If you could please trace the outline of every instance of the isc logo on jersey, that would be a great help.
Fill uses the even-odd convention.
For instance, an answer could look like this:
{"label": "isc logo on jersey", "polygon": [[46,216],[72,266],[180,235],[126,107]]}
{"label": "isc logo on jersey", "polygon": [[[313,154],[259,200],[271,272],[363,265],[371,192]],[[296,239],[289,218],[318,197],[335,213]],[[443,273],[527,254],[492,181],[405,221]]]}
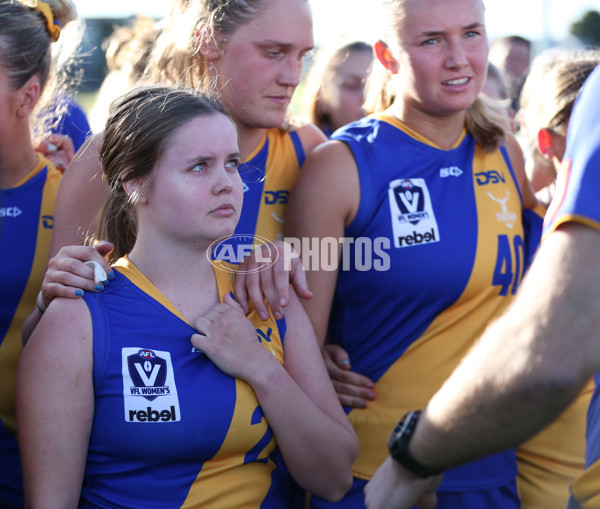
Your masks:
{"label": "isc logo on jersey", "polygon": [[438,226],[435,217],[428,189],[424,179],[397,179],[389,183],[388,195],[395,248],[410,247],[432,243],[439,242],[440,238]]}
{"label": "isc logo on jersey", "polygon": [[181,420],[179,402],[173,372],[172,362],[169,352],[153,350],[137,347],[122,348],[122,370],[124,393],[124,409],[126,422],[152,423],[159,422],[175,422]]}

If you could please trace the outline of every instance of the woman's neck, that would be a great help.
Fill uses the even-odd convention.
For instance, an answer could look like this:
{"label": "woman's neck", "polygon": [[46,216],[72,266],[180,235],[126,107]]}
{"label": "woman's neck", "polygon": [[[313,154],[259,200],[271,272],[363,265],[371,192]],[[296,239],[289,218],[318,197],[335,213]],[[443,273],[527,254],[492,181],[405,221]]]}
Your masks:
{"label": "woman's neck", "polygon": [[0,188],[11,188],[30,173],[34,169],[38,162],[38,157],[33,149],[30,137],[29,135],[20,137],[12,136],[10,140],[3,140],[0,144],[0,166],[1,170],[0,177]]}
{"label": "woman's neck", "polygon": [[267,129],[263,128],[250,127],[238,124],[236,124],[238,133],[238,139],[242,162],[245,161],[255,150],[265,137]]}
{"label": "woman's neck", "polygon": [[145,242],[143,236],[138,236],[136,243],[128,256],[130,260],[159,291],[165,295],[190,323],[208,311],[219,299],[214,271],[206,252],[200,249],[190,249],[169,243]]}
{"label": "woman's neck", "polygon": [[398,119],[412,129],[432,142],[437,146],[445,150],[451,149],[462,134],[464,127],[466,112],[462,111],[452,115],[446,116],[434,116],[414,108],[409,107],[398,101],[389,107],[386,113]]}

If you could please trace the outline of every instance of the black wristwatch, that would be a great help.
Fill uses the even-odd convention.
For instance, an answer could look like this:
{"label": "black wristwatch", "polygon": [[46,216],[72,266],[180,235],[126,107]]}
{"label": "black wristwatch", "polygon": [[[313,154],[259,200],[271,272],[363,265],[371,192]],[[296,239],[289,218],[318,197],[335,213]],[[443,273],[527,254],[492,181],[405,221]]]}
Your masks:
{"label": "black wristwatch", "polygon": [[422,464],[411,455],[408,448],[416,427],[421,411],[411,411],[397,424],[395,431],[395,437],[392,436],[388,446],[391,457],[399,463],[407,470],[420,477],[425,478],[440,474],[443,471],[430,468]]}

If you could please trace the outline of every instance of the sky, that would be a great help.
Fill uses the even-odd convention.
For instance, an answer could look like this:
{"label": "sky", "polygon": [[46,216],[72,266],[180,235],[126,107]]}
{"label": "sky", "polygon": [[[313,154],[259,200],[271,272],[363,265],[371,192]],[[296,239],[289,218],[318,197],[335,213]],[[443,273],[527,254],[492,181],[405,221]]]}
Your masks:
{"label": "sky", "polygon": [[[567,36],[571,23],[581,18],[587,10],[600,10],[600,0],[484,0],[486,7],[486,21],[489,38],[493,39],[505,35],[517,34],[531,39],[543,41],[547,38],[561,41]],[[373,10],[369,8],[374,0],[309,0],[312,6],[315,20],[315,39],[318,44],[322,44],[339,35],[365,39],[371,43],[375,35],[368,30],[369,21],[374,17]],[[127,16],[139,12],[158,17],[165,15],[171,2],[166,0],[74,0],[81,17],[102,17]]]}

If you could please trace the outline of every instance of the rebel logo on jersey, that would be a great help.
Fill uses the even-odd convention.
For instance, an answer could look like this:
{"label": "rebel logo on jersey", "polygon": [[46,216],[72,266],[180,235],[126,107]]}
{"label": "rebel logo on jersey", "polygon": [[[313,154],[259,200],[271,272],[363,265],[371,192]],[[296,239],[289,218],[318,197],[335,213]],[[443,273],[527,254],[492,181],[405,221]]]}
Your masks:
{"label": "rebel logo on jersey", "polygon": [[425,179],[418,179],[397,179],[389,183],[388,197],[395,247],[400,248],[416,246],[440,241],[438,226],[433,209],[428,188]]}

